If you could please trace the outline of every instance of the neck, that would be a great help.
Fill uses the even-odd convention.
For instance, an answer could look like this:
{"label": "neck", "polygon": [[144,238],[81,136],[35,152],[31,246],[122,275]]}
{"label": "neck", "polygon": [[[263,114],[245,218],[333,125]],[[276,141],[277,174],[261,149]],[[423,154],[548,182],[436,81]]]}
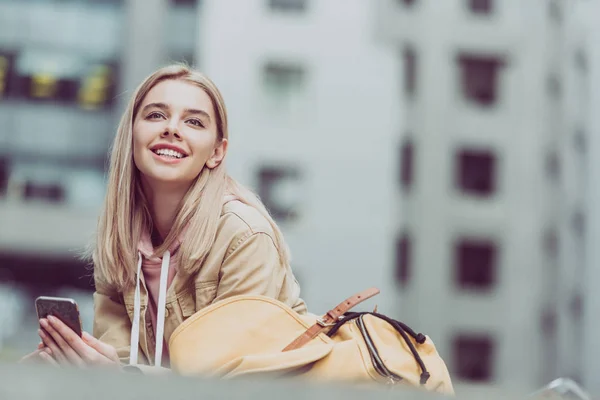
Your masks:
{"label": "neck", "polygon": [[151,213],[154,229],[160,237],[160,243],[167,237],[172,228],[182,201],[189,188],[180,186],[175,187],[170,185],[167,187],[163,185],[147,182],[143,182],[143,190],[149,204],[149,210]]}

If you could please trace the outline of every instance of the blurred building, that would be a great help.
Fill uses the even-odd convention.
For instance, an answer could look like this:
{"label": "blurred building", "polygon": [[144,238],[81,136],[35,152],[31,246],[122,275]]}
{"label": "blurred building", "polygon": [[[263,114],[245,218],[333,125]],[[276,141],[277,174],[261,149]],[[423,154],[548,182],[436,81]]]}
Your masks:
{"label": "blurred building", "polygon": [[98,209],[104,195],[104,175],[108,148],[113,138],[123,104],[129,91],[147,74],[169,60],[184,60],[192,63],[197,40],[196,1],[141,0],[76,0],[64,1],[2,0],[0,5],[0,270],[4,271],[2,278],[12,277],[18,281],[46,281],[50,284],[80,284],[89,287],[89,281],[82,281],[81,263],[77,261],[77,253],[90,239],[95,228]]}
{"label": "blurred building", "polygon": [[[91,323],[91,274],[78,257],[95,230],[98,211],[105,192],[105,171],[108,148],[114,136],[121,111],[132,89],[148,74],[168,61],[183,61],[193,63],[197,40],[197,0],[0,0],[0,299],[0,353],[4,345],[21,352],[37,344],[33,297],[43,294],[70,295],[78,300],[85,327]],[[71,291],[73,287],[82,288],[85,294]]]}
{"label": "blurred building", "polygon": [[393,289],[393,261],[395,198],[398,128],[402,123],[402,99],[398,96],[400,59],[376,36],[376,2],[357,0],[207,0],[203,2],[199,50],[202,68],[222,90],[230,115],[230,140],[228,168],[235,178],[256,189],[283,229],[292,252],[293,266],[302,286],[303,294],[313,312],[324,312],[355,292],[375,285],[383,291],[374,301],[388,311]]}
{"label": "blurred building", "polygon": [[[381,1],[380,24],[382,35],[403,59],[403,93],[407,106],[403,141],[399,151],[402,161],[402,225],[399,230],[397,252],[403,318],[433,336],[458,382],[489,383],[532,389],[561,374],[579,378],[581,371],[575,364],[583,356],[578,350],[559,347],[559,336],[582,337],[577,320],[581,301],[577,276],[582,267],[583,186],[579,153],[585,139],[581,124],[578,102],[565,111],[565,96],[581,99],[581,93],[565,93],[565,87],[580,86],[582,53],[568,40],[565,1],[475,0],[437,2],[417,0]],[[575,179],[562,182],[565,167]],[[568,315],[559,313],[568,302]]]}

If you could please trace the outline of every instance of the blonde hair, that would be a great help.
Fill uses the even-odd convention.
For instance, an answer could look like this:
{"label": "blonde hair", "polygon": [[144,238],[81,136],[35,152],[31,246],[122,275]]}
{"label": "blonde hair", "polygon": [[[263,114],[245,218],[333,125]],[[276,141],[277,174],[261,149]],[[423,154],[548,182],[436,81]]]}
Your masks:
{"label": "blonde hair", "polygon": [[[146,95],[158,83],[167,80],[181,80],[200,87],[208,94],[213,104],[216,120],[218,140],[228,139],[227,113],[221,93],[212,81],[201,73],[183,65],[176,64],[162,68],[147,77],[135,91],[120,122],[111,151],[107,190],[103,208],[100,215],[95,241],[91,248],[95,281],[121,291],[136,281],[137,245],[143,231],[152,230],[152,221],[146,199],[141,188],[140,176],[133,160],[132,129],[134,119]],[[214,242],[225,196],[232,195],[238,200],[258,210],[270,223],[282,263],[289,263],[289,253],[280,230],[266,208],[255,194],[227,175],[223,161],[213,169],[204,167],[184,197],[171,230],[160,247],[155,250],[155,254],[163,254],[177,238],[182,229],[186,227],[186,235],[178,250],[180,268],[189,273],[194,273],[198,271]]]}

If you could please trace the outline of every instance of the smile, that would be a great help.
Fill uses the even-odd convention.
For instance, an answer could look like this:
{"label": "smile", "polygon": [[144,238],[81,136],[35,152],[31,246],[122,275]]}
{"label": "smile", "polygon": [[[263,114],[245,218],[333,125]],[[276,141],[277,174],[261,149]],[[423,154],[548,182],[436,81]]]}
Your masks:
{"label": "smile", "polygon": [[152,150],[154,153],[160,156],[164,156],[174,158],[180,159],[186,157],[186,155],[179,152],[171,149],[162,148],[160,149]]}

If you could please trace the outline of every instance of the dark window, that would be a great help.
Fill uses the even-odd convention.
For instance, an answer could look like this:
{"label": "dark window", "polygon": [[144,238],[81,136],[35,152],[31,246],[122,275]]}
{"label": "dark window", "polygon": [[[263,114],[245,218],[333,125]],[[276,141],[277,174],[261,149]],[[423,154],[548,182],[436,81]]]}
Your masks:
{"label": "dark window", "polygon": [[396,246],[396,281],[402,286],[406,285],[410,277],[411,265],[411,239],[409,235],[405,232],[397,239]]}
{"label": "dark window", "polygon": [[457,181],[457,186],[464,192],[471,195],[480,196],[490,196],[495,190],[496,158],[492,152],[488,151],[463,150],[458,153],[456,177]]}
{"label": "dark window", "polygon": [[582,129],[578,129],[575,133],[573,138],[574,142],[574,146],[579,152],[584,153],[586,149],[586,144],[587,140],[586,135]]}
{"label": "dark window", "polygon": [[575,66],[582,72],[587,72],[588,66],[588,62],[586,54],[584,50],[580,48],[576,50],[574,58]]}
{"label": "dark window", "polygon": [[196,6],[198,2],[198,0],[171,0],[171,3],[176,6]]}
{"label": "dark window", "polygon": [[454,351],[453,358],[455,361],[455,375],[462,380],[476,382],[488,382],[493,379],[494,357],[495,355],[494,342],[490,336],[486,335],[463,334],[458,336],[454,339],[453,347]]}
{"label": "dark window", "polygon": [[551,19],[558,23],[562,22],[562,19],[563,15],[561,7],[557,0],[550,0],[548,6],[548,12]]}
{"label": "dark window", "polygon": [[488,14],[492,12],[492,0],[469,0],[470,6],[471,11],[475,13],[482,14]]}
{"label": "dark window", "polygon": [[583,311],[583,299],[581,293],[577,292],[571,296],[571,298],[569,304],[569,308],[571,315],[572,318],[577,320],[581,319]]}
{"label": "dark window", "polygon": [[462,71],[462,83],[464,96],[470,101],[485,106],[489,106],[495,103],[497,96],[498,76],[499,68],[503,66],[503,62],[499,58],[467,55],[460,55],[459,60]]}
{"label": "dark window", "polygon": [[558,257],[558,253],[559,241],[558,235],[555,229],[549,229],[545,232],[543,240],[544,244],[544,249],[548,256],[553,259]]}
{"label": "dark window", "polygon": [[8,158],[6,157],[0,156],[0,196],[1,196],[6,193],[7,188],[8,184],[9,174],[9,165]]}
{"label": "dark window", "polygon": [[64,189],[61,185],[53,183],[46,184],[35,182],[28,181],[25,185],[24,194],[25,199],[30,199],[45,200],[51,202],[62,202],[65,197],[65,193]]}
{"label": "dark window", "polygon": [[541,328],[543,333],[547,336],[552,337],[556,334],[557,322],[557,316],[555,308],[551,307],[545,307],[542,313],[541,318]]}
{"label": "dark window", "polygon": [[415,50],[410,46],[405,46],[403,51],[404,69],[404,89],[407,97],[414,97],[416,90],[416,76],[417,72],[416,70],[417,66],[416,55]]}
{"label": "dark window", "polygon": [[295,184],[299,179],[299,173],[297,169],[291,167],[279,166],[263,166],[259,168],[257,175],[258,177],[258,194],[265,206],[274,218],[280,221],[294,220],[298,215],[296,208],[294,203],[290,203],[290,196],[281,196],[281,189],[290,189],[289,184]]}
{"label": "dark window", "polygon": [[576,210],[578,211],[575,211],[572,217],[572,226],[575,233],[580,237],[584,235],[585,231],[585,218],[583,212],[580,210]]}
{"label": "dark window", "polygon": [[265,84],[270,87],[277,88],[281,91],[288,91],[292,88],[302,86],[305,74],[305,71],[303,67],[291,63],[281,62],[267,62],[264,67],[264,76]]}
{"label": "dark window", "polygon": [[306,10],[307,0],[268,0],[269,8],[274,11],[293,12],[302,12]]}
{"label": "dark window", "polygon": [[560,160],[557,151],[550,151],[546,156],[546,171],[549,178],[556,181],[560,178]]}
{"label": "dark window", "polygon": [[407,190],[411,187],[413,179],[414,152],[413,145],[411,141],[407,139],[401,146],[401,181],[403,189]]}
{"label": "dark window", "polygon": [[552,96],[556,98],[560,97],[562,92],[562,89],[560,80],[557,74],[553,73],[548,76],[547,82],[548,92],[551,96]]}
{"label": "dark window", "polygon": [[475,290],[490,289],[496,283],[496,269],[497,249],[495,244],[490,241],[466,239],[462,239],[455,245],[455,259],[456,283],[462,289],[477,289]]}

